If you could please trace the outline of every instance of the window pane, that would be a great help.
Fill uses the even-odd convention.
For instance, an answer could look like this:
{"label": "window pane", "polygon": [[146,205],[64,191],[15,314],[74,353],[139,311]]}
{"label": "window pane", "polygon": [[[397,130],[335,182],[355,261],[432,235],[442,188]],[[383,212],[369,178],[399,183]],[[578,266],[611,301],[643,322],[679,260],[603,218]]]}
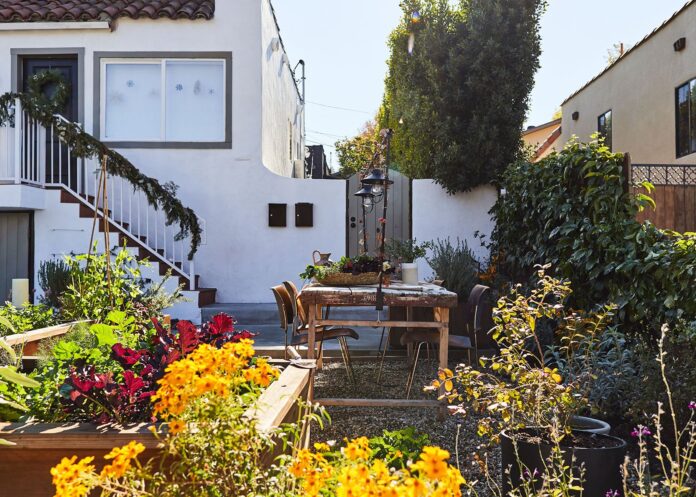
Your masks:
{"label": "window pane", "polygon": [[677,156],[679,157],[689,154],[689,84],[680,87],[677,91]]}
{"label": "window pane", "polygon": [[605,115],[605,128],[604,133],[605,139],[605,143],[610,150],[612,150],[612,111],[608,111]]}
{"label": "window pane", "polygon": [[105,113],[105,121],[104,138],[110,140],[133,140],[138,141],[161,140],[161,64],[106,64]]}
{"label": "window pane", "polygon": [[166,140],[171,141],[182,141],[186,142],[199,141],[225,141],[224,62],[220,61],[166,61]]}

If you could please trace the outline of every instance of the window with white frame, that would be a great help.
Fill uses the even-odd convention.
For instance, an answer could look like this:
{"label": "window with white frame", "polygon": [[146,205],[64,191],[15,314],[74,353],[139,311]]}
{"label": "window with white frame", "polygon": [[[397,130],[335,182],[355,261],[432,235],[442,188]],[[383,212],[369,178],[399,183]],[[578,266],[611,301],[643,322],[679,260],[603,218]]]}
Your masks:
{"label": "window with white frame", "polygon": [[226,134],[225,60],[211,59],[129,59],[102,59],[101,76],[101,139],[108,141],[164,142],[224,142]]}

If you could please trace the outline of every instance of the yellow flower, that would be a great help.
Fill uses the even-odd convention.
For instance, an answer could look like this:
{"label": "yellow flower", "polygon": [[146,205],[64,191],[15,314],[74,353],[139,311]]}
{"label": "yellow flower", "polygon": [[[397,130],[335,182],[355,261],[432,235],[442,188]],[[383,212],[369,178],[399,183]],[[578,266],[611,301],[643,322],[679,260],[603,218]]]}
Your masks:
{"label": "yellow flower", "polygon": [[369,442],[366,437],[361,437],[349,442],[344,449],[344,453],[347,459],[353,461],[360,459],[364,460],[369,457],[369,450],[368,446]]}
{"label": "yellow flower", "polygon": [[173,420],[168,423],[168,433],[172,435],[175,435],[179,433],[183,432],[186,427],[186,425],[183,421],[179,420]]}
{"label": "yellow flower", "polygon": [[93,474],[95,467],[92,463],[95,457],[87,457],[77,462],[77,455],[70,458],[63,458],[60,463],[50,470],[52,477],[53,484],[56,488],[55,497],[84,497],[88,495],[93,486],[89,483],[89,479]]}
{"label": "yellow flower", "polygon": [[412,468],[424,473],[429,480],[438,480],[444,477],[447,473],[448,466],[445,460],[449,459],[450,453],[437,447],[424,447],[422,454],[420,456],[420,460],[413,464]]}
{"label": "yellow flower", "polygon": [[102,469],[101,476],[105,478],[110,478],[115,479],[120,478],[127,472],[131,465],[132,460],[145,450],[144,444],[133,441],[122,447],[113,448],[110,453],[103,457],[107,460],[114,460],[111,464],[107,465]]}

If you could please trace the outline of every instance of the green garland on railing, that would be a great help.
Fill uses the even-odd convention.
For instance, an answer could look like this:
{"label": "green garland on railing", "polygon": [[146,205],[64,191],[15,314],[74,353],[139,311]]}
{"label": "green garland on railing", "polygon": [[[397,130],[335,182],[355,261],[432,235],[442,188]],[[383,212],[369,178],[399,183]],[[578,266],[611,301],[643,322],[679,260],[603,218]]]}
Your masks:
{"label": "green garland on railing", "polygon": [[157,209],[161,208],[165,214],[168,226],[178,222],[181,231],[174,237],[178,241],[190,235],[191,245],[187,259],[191,260],[199,248],[201,241],[201,230],[198,219],[193,210],[184,206],[176,196],[177,186],[170,182],[164,184],[142,173],[122,155],[110,149],[103,143],[84,131],[78,124],[65,122],[57,118],[41,104],[41,99],[25,93],[6,93],[0,96],[0,126],[8,124],[14,127],[14,117],[13,108],[15,99],[19,99],[24,110],[46,128],[53,126],[54,130],[71,149],[72,156],[82,158],[98,158],[107,157],[107,170],[109,174],[124,178],[132,184],[134,189],[138,189],[144,193],[150,205]]}

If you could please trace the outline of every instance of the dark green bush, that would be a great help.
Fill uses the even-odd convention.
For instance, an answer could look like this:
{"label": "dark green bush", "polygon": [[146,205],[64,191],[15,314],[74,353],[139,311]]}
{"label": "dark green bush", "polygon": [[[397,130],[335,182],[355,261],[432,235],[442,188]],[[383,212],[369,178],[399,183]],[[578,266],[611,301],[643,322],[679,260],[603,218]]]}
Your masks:
{"label": "dark green bush", "polygon": [[446,289],[457,294],[461,302],[465,301],[472,289],[478,282],[478,277],[480,270],[480,264],[466,242],[458,239],[454,245],[449,238],[444,240],[438,239],[429,243],[431,254],[426,260],[439,279],[443,280]]}
{"label": "dark green bush", "polygon": [[62,260],[50,260],[41,262],[38,274],[39,284],[44,293],[42,298],[42,302],[54,308],[60,308],[60,297],[71,283],[70,266]]}
{"label": "dark green bush", "polygon": [[642,224],[636,221],[637,211],[655,204],[646,194],[632,195],[624,172],[624,155],[612,153],[603,143],[597,141],[587,144],[571,143],[561,152],[550,156],[536,164],[524,160],[513,165],[504,174],[503,185],[506,191],[491,211],[497,224],[493,237],[494,248],[500,256],[502,270],[514,281],[529,281],[537,264],[551,264],[557,276],[572,281],[574,290],[570,305],[586,310],[605,303],[614,303],[618,305],[617,320],[622,325],[621,331],[633,336],[648,330],[655,338],[662,323],[673,323],[682,318],[696,319],[696,236],[662,231],[647,222]]}

